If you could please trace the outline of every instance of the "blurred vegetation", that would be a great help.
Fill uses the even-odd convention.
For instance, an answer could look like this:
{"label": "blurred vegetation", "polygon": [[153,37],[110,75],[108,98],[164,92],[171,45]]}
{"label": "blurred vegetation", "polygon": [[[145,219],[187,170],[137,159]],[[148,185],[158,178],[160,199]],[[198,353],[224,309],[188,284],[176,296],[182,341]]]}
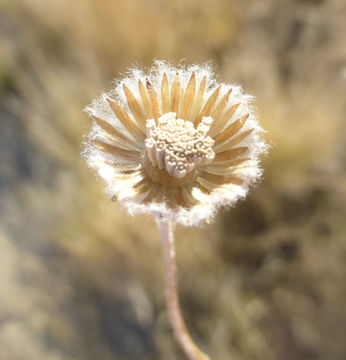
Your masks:
{"label": "blurred vegetation", "polygon": [[103,193],[103,182],[95,178],[80,156],[80,143],[89,126],[89,121],[81,109],[103,90],[111,88],[111,80],[133,63],[150,67],[154,58],[189,63],[213,61],[221,81],[243,84],[246,92],[256,95],[256,106],[272,149],[263,162],[265,170],[263,182],[253,189],[248,199],[229,211],[222,210],[214,222],[200,229],[176,228],[181,303],[188,326],[201,347],[217,360],[341,360],[346,358],[346,201],[346,103],[346,4],[344,0],[171,0],[131,0],[1,0],[0,5],[0,285],[0,358],[4,360],[81,360],[184,359],[171,334],[164,303],[161,248],[154,222],[149,216],[130,218],[119,205],[110,202]]}

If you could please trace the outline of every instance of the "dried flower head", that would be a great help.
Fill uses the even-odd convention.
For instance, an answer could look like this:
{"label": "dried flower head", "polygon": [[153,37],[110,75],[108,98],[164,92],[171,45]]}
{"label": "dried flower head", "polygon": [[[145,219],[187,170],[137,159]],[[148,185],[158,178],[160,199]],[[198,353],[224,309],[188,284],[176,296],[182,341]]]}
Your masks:
{"label": "dried flower head", "polygon": [[163,62],[157,62],[147,75],[139,69],[130,70],[128,76],[117,82],[114,90],[101,96],[99,100],[93,102],[86,110],[93,120],[93,126],[86,143],[85,155],[90,166],[98,171],[99,175],[106,181],[108,194],[126,206],[131,213],[149,212],[169,221],[179,222],[186,225],[194,225],[211,218],[217,208],[222,205],[232,205],[240,198],[245,197],[250,184],[259,178],[261,173],[258,162],[258,156],[267,149],[260,135],[262,131],[249,104],[251,96],[243,94],[240,86],[236,85],[217,84],[211,67],[207,65],[176,68]]}

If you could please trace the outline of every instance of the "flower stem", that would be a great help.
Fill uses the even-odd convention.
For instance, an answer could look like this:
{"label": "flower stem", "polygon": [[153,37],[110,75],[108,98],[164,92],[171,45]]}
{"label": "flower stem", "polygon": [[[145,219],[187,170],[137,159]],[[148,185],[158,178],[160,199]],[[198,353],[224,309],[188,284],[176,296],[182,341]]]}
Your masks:
{"label": "flower stem", "polygon": [[186,327],[181,313],[177,291],[176,268],[175,257],[174,238],[173,234],[172,223],[165,221],[158,220],[158,227],[160,232],[162,243],[165,263],[166,287],[166,301],[170,319],[175,335],[182,348],[190,360],[210,360],[197,346],[192,339]]}

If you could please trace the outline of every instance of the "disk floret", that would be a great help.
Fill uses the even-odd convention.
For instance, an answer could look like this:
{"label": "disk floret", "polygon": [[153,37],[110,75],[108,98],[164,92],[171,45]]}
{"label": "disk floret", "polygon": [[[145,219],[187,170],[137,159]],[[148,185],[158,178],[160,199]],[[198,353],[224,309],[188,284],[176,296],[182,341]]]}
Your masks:
{"label": "disk floret", "polygon": [[210,163],[214,158],[215,154],[212,148],[214,143],[213,139],[207,135],[213,120],[211,117],[204,117],[195,129],[193,122],[175,118],[177,113],[167,113],[160,117],[157,124],[154,119],[146,120],[146,128],[147,138],[145,141],[146,151],[153,167],[157,167],[160,169],[164,169],[172,176],[176,178],[182,178],[198,166]]}

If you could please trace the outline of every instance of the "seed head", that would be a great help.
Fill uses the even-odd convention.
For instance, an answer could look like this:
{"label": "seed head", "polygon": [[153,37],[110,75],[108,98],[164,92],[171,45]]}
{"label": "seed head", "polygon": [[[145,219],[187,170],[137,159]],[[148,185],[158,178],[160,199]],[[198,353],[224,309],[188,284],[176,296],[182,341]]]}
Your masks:
{"label": "seed head", "polygon": [[85,109],[93,120],[93,126],[86,143],[85,154],[88,162],[106,181],[108,194],[126,206],[131,213],[149,212],[167,219],[189,225],[194,225],[211,217],[220,205],[232,205],[240,198],[245,197],[249,186],[260,177],[261,171],[258,165],[258,156],[267,149],[260,135],[262,131],[249,105],[251,97],[243,94],[241,88],[235,85],[216,84],[211,68],[207,66],[174,67],[163,62],[157,62],[148,74],[133,68],[127,77],[117,82],[114,90],[106,94]]}

